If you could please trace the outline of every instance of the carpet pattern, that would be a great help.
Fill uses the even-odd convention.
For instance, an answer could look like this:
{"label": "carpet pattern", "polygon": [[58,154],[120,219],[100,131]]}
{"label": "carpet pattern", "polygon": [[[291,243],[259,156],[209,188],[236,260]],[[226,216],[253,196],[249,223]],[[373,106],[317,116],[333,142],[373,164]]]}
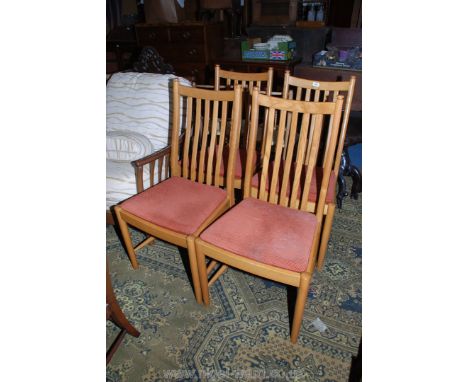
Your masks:
{"label": "carpet pattern", "polygon": [[[142,334],[138,339],[127,335],[107,368],[107,381],[149,381],[290,381],[340,382],[348,380],[352,356],[357,354],[361,333],[361,201],[345,198],[342,210],[337,210],[324,269],[313,276],[298,342],[294,346],[289,339],[288,289],[284,285],[230,269],[210,288],[211,304],[208,308],[196,303],[184,263],[187,256],[183,249],[158,241],[138,252],[139,270],[133,270],[113,227],[107,226],[107,255],[115,293],[119,304],[129,320]],[[118,333],[118,329],[109,321],[106,326],[108,347]],[[317,317],[328,327],[325,331],[320,331],[312,324]],[[133,235],[136,243],[144,237],[134,230]]]}

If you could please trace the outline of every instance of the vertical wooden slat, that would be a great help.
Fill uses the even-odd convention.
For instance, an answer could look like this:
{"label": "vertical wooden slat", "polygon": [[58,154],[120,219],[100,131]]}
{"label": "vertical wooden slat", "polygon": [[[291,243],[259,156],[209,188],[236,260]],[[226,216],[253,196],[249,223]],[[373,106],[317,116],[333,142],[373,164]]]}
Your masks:
{"label": "vertical wooden slat", "polygon": [[273,108],[269,108],[268,113],[268,117],[266,126],[264,127],[266,136],[265,143],[265,150],[263,158],[261,175],[260,184],[260,192],[259,199],[266,201],[268,200],[268,196],[266,188],[267,186],[268,173],[269,171],[270,157],[272,142],[275,115],[276,110]]}
{"label": "vertical wooden slat", "polygon": [[183,177],[188,179],[189,175],[189,156],[190,142],[192,135],[192,113],[193,97],[187,97],[186,123],[185,134],[184,146],[183,151]]}
{"label": "vertical wooden slat", "polygon": [[163,166],[165,161],[164,160],[165,157],[163,157],[158,159],[158,182],[161,182],[162,180],[162,174]]}
{"label": "vertical wooden slat", "polygon": [[[215,186],[220,186],[220,171],[223,154],[224,146],[225,135],[227,122],[227,113],[228,105],[227,101],[222,101],[222,113],[221,118],[220,133],[217,148],[216,162],[215,171]],[[226,175],[226,171],[224,174]]]}
{"label": "vertical wooden slat", "polygon": [[208,156],[207,171],[206,178],[206,182],[208,185],[212,185],[213,177],[213,162],[214,152],[216,144],[217,129],[218,123],[218,113],[219,101],[214,101],[213,111],[211,119],[212,123],[210,135],[210,139]]}
{"label": "vertical wooden slat", "polygon": [[180,176],[179,154],[179,138],[180,116],[180,103],[179,88],[179,84],[178,80],[173,80],[173,103],[172,122],[173,122],[171,134],[171,151],[170,158],[171,164],[171,172],[173,176]]}
{"label": "vertical wooden slat", "polygon": [[276,204],[278,201],[278,194],[277,190],[279,171],[282,159],[282,154],[284,142],[284,138],[286,119],[287,114],[290,114],[285,110],[281,110],[276,143],[275,156],[273,164],[272,177],[270,184],[270,194],[269,201]]}
{"label": "vertical wooden slat", "polygon": [[154,173],[155,165],[155,161],[151,162],[150,163],[149,169],[150,171],[150,186],[153,186],[154,184]]}
{"label": "vertical wooden slat", "polygon": [[298,117],[298,112],[294,111],[292,114],[291,125],[289,133],[287,137],[287,148],[286,146],[287,151],[286,158],[284,162],[283,178],[280,193],[280,205],[287,206],[288,202],[287,191],[290,180],[290,173],[295,145],[296,134]]}
{"label": "vertical wooden slat", "polygon": [[242,90],[240,86],[236,86],[234,90],[234,101],[232,109],[231,128],[230,130],[229,145],[230,150],[229,151],[228,163],[225,182],[226,190],[229,196],[230,208],[234,205],[235,201],[234,196],[234,168],[236,163],[236,159],[237,151],[239,143],[240,123],[242,108]]}
{"label": "vertical wooden slat", "polygon": [[253,163],[254,159],[254,155],[256,155],[256,139],[258,124],[258,88],[254,87],[252,94],[252,105],[250,119],[250,125],[247,152],[247,156],[245,173],[244,194],[243,193],[244,198],[250,197],[252,192],[251,187],[251,181],[253,174],[254,168]]}
{"label": "vertical wooden slat", "polygon": [[303,169],[304,160],[304,156],[306,152],[307,148],[308,133],[310,121],[310,114],[306,113],[302,115],[302,120],[300,129],[300,133],[297,151],[296,158],[294,175],[292,188],[290,196],[290,201],[289,206],[292,208],[298,208],[298,202],[297,204],[299,186],[301,182],[301,177]]}
{"label": "vertical wooden slat", "polygon": [[198,182],[204,183],[206,169],[205,168],[206,151],[208,131],[209,131],[210,115],[211,101],[205,98],[204,105],[205,103],[204,120],[202,134],[202,142],[201,149],[199,157],[198,176]]}
{"label": "vertical wooden slat", "polygon": [[[306,160],[305,164],[307,165],[310,151],[310,145],[312,141],[312,138],[316,124],[316,120],[317,116],[313,113],[311,120],[311,128],[309,131],[309,136],[308,138],[309,146],[307,150],[306,156]],[[319,102],[320,100],[320,96],[321,92],[320,89],[316,89],[314,93],[314,102]]]}
{"label": "vertical wooden slat", "polygon": [[192,181],[196,181],[197,159],[197,155],[199,155],[198,149],[199,141],[200,128],[201,122],[201,118],[202,100],[197,97],[196,102],[195,128],[193,139],[192,146],[192,153],[190,167],[191,171],[190,172],[190,178]]}
{"label": "vertical wooden slat", "polygon": [[[310,190],[310,186],[312,179],[313,173],[317,166],[317,158],[320,142],[321,133],[322,129],[322,123],[323,115],[318,114],[320,115],[316,115],[316,126],[312,126],[313,134],[309,143],[308,157],[306,160],[307,167],[300,207],[301,210],[307,210],[308,198]],[[318,181],[317,186],[318,188]]]}

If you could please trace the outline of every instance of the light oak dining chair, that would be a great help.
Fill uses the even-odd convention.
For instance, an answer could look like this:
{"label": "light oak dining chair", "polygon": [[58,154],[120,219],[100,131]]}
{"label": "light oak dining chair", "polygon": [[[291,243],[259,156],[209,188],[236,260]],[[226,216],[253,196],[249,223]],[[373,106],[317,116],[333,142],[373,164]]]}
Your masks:
{"label": "light oak dining chair", "polygon": [[234,188],[241,189],[247,154],[247,142],[251,107],[250,102],[252,92],[254,87],[257,87],[261,93],[268,95],[272,95],[273,81],[273,68],[269,67],[267,71],[255,73],[245,72],[239,72],[222,69],[219,65],[215,65],[215,73],[214,86],[215,90],[228,89],[232,89],[234,86],[241,85],[243,89],[243,107],[239,149],[236,158],[236,163],[234,173]]}
{"label": "light oak dining chair", "polygon": [[[170,158],[170,178],[147,189],[116,206],[115,211],[124,242],[133,268],[138,267],[135,251],[150,243],[158,238],[187,249],[196,300],[201,304],[202,300],[195,252],[194,239],[211,223],[234,204],[234,195],[233,180],[235,157],[239,142],[240,119],[242,102],[241,95],[242,91],[240,85],[231,91],[221,91],[198,89],[181,85],[175,79],[173,87],[171,151]],[[134,248],[129,233],[128,224],[146,233],[149,236]],[[222,190],[220,182],[220,170],[222,166],[222,155],[225,145],[229,146],[227,164],[223,177],[225,186]],[[182,126],[183,137],[179,143],[179,126]],[[227,133],[227,120],[231,121],[229,133]]]}
{"label": "light oak dining chair", "polygon": [[[325,148],[334,150],[334,160],[324,208],[325,219],[321,234],[317,267],[320,271],[323,267],[324,261],[328,246],[328,242],[330,237],[336,206],[335,198],[336,194],[336,184],[340,176],[340,168],[341,158],[345,141],[356,80],[356,76],[351,76],[349,81],[345,81],[327,82],[307,79],[291,76],[289,70],[285,71],[283,90],[283,98],[314,102],[318,102],[331,101],[336,102],[339,95],[343,95],[344,99],[342,118],[336,148],[330,146],[330,132],[329,130]],[[317,196],[317,187],[320,183],[321,171],[323,170],[319,167],[313,175],[312,182],[312,192],[310,193],[309,206],[310,211],[314,209]]]}
{"label": "light oak dining chair", "polygon": [[[217,264],[222,264],[213,277],[219,275],[227,266],[237,268],[265,278],[297,287],[298,291],[291,331],[291,342],[296,343],[301,324],[310,282],[315,266],[326,195],[334,158],[332,150],[323,151],[323,158],[319,158],[319,146],[323,128],[322,119],[326,116],[333,117],[330,136],[330,147],[334,147],[337,142],[343,99],[340,95],[335,102],[311,102],[290,100],[262,95],[255,88],[252,97],[252,110],[243,200],[210,225],[195,241],[200,280],[204,303],[209,304],[209,286],[214,282],[212,277],[208,282],[208,275]],[[255,136],[257,132],[259,111],[269,111],[264,142],[264,151],[260,172],[254,175]],[[319,160],[323,161],[323,172],[315,210],[309,213],[308,202],[312,176]],[[259,188],[252,187],[253,178],[259,178]],[[273,144],[273,133],[277,127],[277,144]],[[286,132],[286,121],[290,115],[290,130]],[[212,261],[206,266],[207,257]],[[282,160],[284,152],[286,160]]]}

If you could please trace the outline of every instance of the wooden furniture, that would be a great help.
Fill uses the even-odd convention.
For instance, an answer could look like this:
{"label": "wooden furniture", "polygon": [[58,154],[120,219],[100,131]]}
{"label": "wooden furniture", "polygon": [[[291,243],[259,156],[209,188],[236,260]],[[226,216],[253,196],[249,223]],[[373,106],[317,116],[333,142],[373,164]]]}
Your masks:
{"label": "wooden furniture", "polygon": [[242,188],[243,175],[245,172],[245,163],[247,155],[247,140],[249,127],[250,113],[250,99],[254,86],[268,95],[271,95],[273,83],[273,70],[270,66],[266,72],[255,73],[237,72],[221,69],[219,65],[215,65],[215,82],[214,86],[215,90],[220,90],[223,88],[231,89],[236,86],[240,85],[244,89],[243,96],[243,108],[242,117],[243,125],[240,134],[240,142],[234,172],[234,187],[238,189]]}
{"label": "wooden furniture", "polygon": [[223,48],[223,38],[222,23],[216,23],[184,22],[175,24],[138,24],[135,26],[136,30],[137,42],[140,47],[147,46],[153,46],[166,60],[172,64],[176,72],[176,74],[190,79],[198,83],[205,83],[207,65],[213,65],[216,58],[221,56]]}
{"label": "wooden furniture", "polygon": [[[350,81],[332,82],[327,82],[305,79],[291,76],[289,72],[286,72],[284,81],[283,98],[316,102],[331,101],[336,102],[339,95],[343,95],[345,98],[342,120],[335,152],[333,153],[334,159],[330,180],[328,185],[327,196],[325,202],[324,211],[325,219],[320,239],[320,245],[317,265],[319,270],[322,269],[330,235],[335,211],[335,195],[336,183],[339,176],[341,159],[346,135],[356,80],[355,76],[351,76]],[[315,184],[318,184],[318,179],[314,179]],[[327,149],[331,149],[328,145]]]}
{"label": "wooden furniture", "polygon": [[[346,147],[353,144],[360,143],[362,139],[362,72],[357,70],[351,70],[343,69],[314,67],[310,65],[300,65],[296,67],[295,75],[299,77],[311,80],[328,81],[349,81],[353,75],[356,79],[354,93],[351,105],[351,110],[345,139],[340,174],[338,180],[337,207],[341,208],[343,198],[349,194],[347,192],[346,181],[343,174],[352,176],[353,180],[352,190],[359,191],[362,179],[361,173],[353,170],[352,166],[349,160],[346,156]],[[341,38],[337,42],[350,43],[349,41],[342,41],[345,34],[344,28],[335,28],[339,33]],[[353,43],[357,43],[356,36],[352,36]]]}
{"label": "wooden furniture", "polygon": [[[241,88],[237,87],[232,91],[220,91],[200,89],[179,85],[176,79],[173,86],[171,159],[170,163],[171,171],[170,178],[134,196],[114,208],[124,242],[133,268],[138,267],[135,251],[152,242],[156,237],[182,247],[187,248],[196,300],[201,304],[202,298],[200,289],[194,242],[195,238],[211,223],[234,204],[233,172],[239,137],[241,105]],[[148,234],[147,238],[134,248],[129,233],[128,224]],[[222,153],[225,145],[229,145],[227,168]],[[220,188],[220,169],[224,167],[224,179],[225,189]],[[184,130],[183,142],[179,141],[179,126],[183,126]],[[185,116],[181,122],[182,105],[186,105]],[[231,121],[228,134],[227,129],[227,120]],[[181,143],[181,154],[179,157],[179,147]]]}
{"label": "wooden furniture", "polygon": [[223,67],[225,70],[249,73],[253,73],[264,72],[270,68],[273,68],[273,76],[275,80],[275,87],[271,90],[276,91],[280,91],[282,86],[282,82],[285,70],[289,70],[293,75],[296,67],[301,61],[302,57],[295,57],[294,59],[285,61],[265,60],[266,61],[258,60],[242,60],[241,57],[223,56],[216,60],[216,63]]}
{"label": "wooden furniture", "polygon": [[[297,341],[311,278],[314,271],[327,189],[334,158],[334,149],[322,150],[323,155],[319,157],[319,145],[322,133],[324,116],[333,116],[329,147],[334,148],[337,142],[343,101],[343,97],[339,96],[336,102],[312,102],[289,100],[259,94],[255,88],[252,97],[252,113],[244,191],[244,199],[205,230],[195,242],[203,299],[209,305],[209,286],[228,265],[268,279],[298,287],[298,291],[291,333],[291,343]],[[255,137],[257,132],[260,107],[266,110],[268,115],[261,170],[254,176]],[[308,212],[308,197],[311,191],[311,179],[317,163],[324,163],[321,183],[314,213]],[[208,283],[207,275],[218,262],[223,264]],[[286,123],[290,115],[291,121],[289,132],[286,136]],[[215,261],[206,267],[206,256]],[[272,134],[277,124],[276,143]],[[258,184],[256,188],[251,187],[256,177]],[[306,159],[306,149],[311,148]],[[314,130],[311,138],[309,128]],[[282,160],[284,153],[286,160]]]}
{"label": "wooden furniture", "polygon": [[252,24],[275,25],[294,24],[297,19],[298,13],[298,0],[252,0]]}
{"label": "wooden furniture", "polygon": [[106,364],[108,364],[113,356],[118,347],[122,341],[126,333],[128,333],[135,337],[140,337],[140,332],[132,326],[125,316],[120,307],[117,301],[113,290],[109,272],[108,262],[106,260],[106,319],[111,321],[118,326],[121,330],[120,332],[106,353]]}
{"label": "wooden furniture", "polygon": [[356,79],[354,94],[351,106],[351,111],[362,111],[362,72],[357,70],[353,70],[322,67],[315,67],[311,65],[297,65],[295,69],[294,73],[290,72],[295,76],[300,77],[305,79],[331,82],[332,81],[349,81],[353,75]]}
{"label": "wooden furniture", "polygon": [[106,40],[106,73],[112,73],[125,70],[131,68],[133,62],[136,58],[140,49],[137,45],[134,27],[130,26],[124,27],[125,26],[120,26],[113,29],[109,34]]}

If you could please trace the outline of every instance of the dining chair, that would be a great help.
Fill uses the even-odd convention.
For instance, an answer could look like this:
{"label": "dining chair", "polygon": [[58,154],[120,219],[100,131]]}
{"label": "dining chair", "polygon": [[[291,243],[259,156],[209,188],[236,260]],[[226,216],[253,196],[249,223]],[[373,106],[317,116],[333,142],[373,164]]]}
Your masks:
{"label": "dining chair", "polygon": [[[333,116],[329,147],[335,147],[337,140],[343,99],[340,95],[335,102],[313,102],[289,100],[260,94],[255,88],[252,97],[252,110],[243,200],[210,225],[195,241],[200,281],[204,303],[208,305],[210,301],[208,288],[214,280],[207,281],[213,264],[222,264],[220,268],[230,266],[275,281],[291,285],[298,288],[290,339],[294,344],[297,340],[307,298],[309,285],[315,266],[327,190],[333,163],[333,151],[328,150],[319,158],[319,145],[323,127],[322,121],[325,116]],[[255,141],[258,125],[258,118],[261,108],[268,112],[264,145],[265,151],[262,159],[260,172],[254,175],[253,159],[255,154]],[[309,213],[308,200],[313,172],[319,159],[323,162],[323,172],[315,210]],[[253,177],[259,178],[259,188],[251,188]],[[273,134],[277,120],[277,143],[273,145]],[[289,114],[291,118],[290,130],[286,133],[286,121]],[[283,152],[287,153],[286,160],[282,161]],[[207,268],[206,259],[212,259]],[[314,124],[309,123],[314,118]]]}
{"label": "dining chair", "polygon": [[221,69],[220,65],[215,65],[215,73],[214,90],[231,89],[235,86],[241,85],[243,89],[243,103],[242,118],[239,149],[236,156],[236,162],[234,176],[234,188],[241,189],[247,154],[247,150],[248,126],[251,106],[250,103],[250,98],[254,87],[257,87],[260,91],[267,95],[272,95],[273,79],[273,67],[268,68],[268,71],[256,73],[229,71],[229,70]]}
{"label": "dining chair", "polygon": [[[182,86],[176,79],[173,83],[172,121],[170,166],[171,177],[126,200],[115,208],[116,215],[128,255],[134,269],[139,268],[135,251],[159,238],[181,247],[187,248],[195,296],[198,303],[202,302],[196,259],[194,241],[201,231],[234,204],[233,178],[235,157],[239,142],[239,135],[242,91],[240,86],[231,91],[216,91]],[[129,231],[129,224],[145,233],[149,236],[134,248]],[[224,173],[225,186],[222,190],[219,176],[222,160],[222,155],[225,145],[229,147],[228,151],[227,166]],[[182,126],[183,138],[179,138],[179,126]],[[228,118],[231,122],[228,133],[227,123]]]}
{"label": "dining chair", "polygon": [[[337,181],[342,175],[340,172],[340,166],[350,114],[356,80],[356,76],[351,76],[349,81],[326,82],[322,81],[312,80],[291,76],[289,70],[285,71],[283,90],[283,98],[314,102],[318,102],[331,101],[336,102],[339,95],[343,95],[344,99],[343,110],[337,145],[336,148],[330,146],[330,129],[326,141],[325,150],[329,149],[334,150],[334,160],[326,197],[324,209],[325,219],[321,234],[317,267],[320,271],[323,267],[324,261],[328,246],[328,242],[330,237],[336,206],[335,198]],[[321,172],[322,170],[320,166],[313,175],[312,182],[312,191],[310,194],[309,206],[310,210],[314,210],[317,197],[316,187],[320,182]]]}

